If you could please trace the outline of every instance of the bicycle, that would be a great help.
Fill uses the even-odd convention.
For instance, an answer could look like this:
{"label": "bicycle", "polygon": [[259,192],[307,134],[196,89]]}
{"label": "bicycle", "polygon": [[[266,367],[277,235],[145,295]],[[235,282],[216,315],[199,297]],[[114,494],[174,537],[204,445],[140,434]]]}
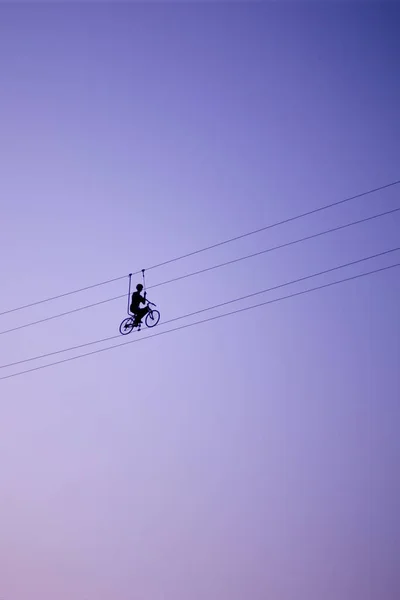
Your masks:
{"label": "bicycle", "polygon": [[[140,332],[142,323],[137,323],[135,315],[129,312],[130,316],[123,320],[120,325],[119,330],[122,335],[126,335],[132,332],[136,328]],[[149,310],[145,316],[145,326],[151,328],[157,325],[160,319],[160,312],[156,309],[150,308],[157,305],[146,299],[146,303],[149,309]]]}

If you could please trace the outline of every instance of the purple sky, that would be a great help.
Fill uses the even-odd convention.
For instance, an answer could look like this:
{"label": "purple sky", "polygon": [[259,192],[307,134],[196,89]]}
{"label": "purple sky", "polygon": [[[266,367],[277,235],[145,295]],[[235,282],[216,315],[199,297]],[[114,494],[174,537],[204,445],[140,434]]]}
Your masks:
{"label": "purple sky", "polygon": [[[398,269],[123,348],[0,382],[0,599],[9,600],[396,600],[400,597],[399,438],[400,283]],[[400,178],[399,7],[392,3],[320,3],[40,4],[0,4],[1,310],[124,274]],[[399,213],[150,292],[164,320],[400,245]],[[391,189],[147,273],[148,285],[398,206],[399,188]],[[0,337],[0,365],[117,334],[126,306],[123,300]],[[0,331],[126,292],[126,280],[0,318]],[[255,299],[262,301],[400,261],[395,254]],[[4,375],[37,365],[30,363],[0,372]]]}

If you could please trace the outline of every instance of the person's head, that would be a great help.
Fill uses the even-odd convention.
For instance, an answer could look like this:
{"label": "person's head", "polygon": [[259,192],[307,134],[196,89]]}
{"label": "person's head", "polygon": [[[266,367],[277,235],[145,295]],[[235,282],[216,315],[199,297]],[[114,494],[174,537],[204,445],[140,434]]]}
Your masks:
{"label": "person's head", "polygon": [[143,286],[142,284],[138,284],[136,287],[136,289],[139,293],[140,292],[143,290]]}

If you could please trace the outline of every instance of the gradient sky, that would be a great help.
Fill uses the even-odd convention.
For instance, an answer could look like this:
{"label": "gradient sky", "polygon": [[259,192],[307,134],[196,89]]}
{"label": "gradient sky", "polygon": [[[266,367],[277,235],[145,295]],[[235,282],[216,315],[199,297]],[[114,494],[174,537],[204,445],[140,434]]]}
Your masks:
{"label": "gradient sky", "polygon": [[[399,439],[400,272],[393,270],[147,341],[0,382],[0,599],[14,600],[397,600],[400,596]],[[134,271],[400,178],[399,6],[394,3],[265,3],[0,4],[1,311]],[[165,320],[400,245],[399,213],[150,292]],[[147,273],[148,285],[398,206],[400,188],[393,188]],[[125,299],[0,337],[0,365],[114,335],[125,313]],[[125,281],[0,317],[0,331],[128,291]],[[258,298],[265,300],[400,261],[397,253]],[[0,372],[4,376],[37,365],[30,363]]]}

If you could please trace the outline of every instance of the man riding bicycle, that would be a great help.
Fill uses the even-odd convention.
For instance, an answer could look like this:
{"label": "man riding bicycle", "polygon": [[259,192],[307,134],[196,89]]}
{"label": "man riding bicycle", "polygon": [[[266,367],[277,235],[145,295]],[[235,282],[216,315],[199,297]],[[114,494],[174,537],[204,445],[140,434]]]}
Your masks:
{"label": "man riding bicycle", "polygon": [[135,318],[135,325],[141,324],[143,317],[150,311],[149,306],[145,306],[144,308],[140,308],[140,304],[146,304],[146,291],[142,297],[141,293],[143,289],[143,285],[139,283],[136,287],[136,292],[133,293],[130,307],[130,311],[134,314]]}

